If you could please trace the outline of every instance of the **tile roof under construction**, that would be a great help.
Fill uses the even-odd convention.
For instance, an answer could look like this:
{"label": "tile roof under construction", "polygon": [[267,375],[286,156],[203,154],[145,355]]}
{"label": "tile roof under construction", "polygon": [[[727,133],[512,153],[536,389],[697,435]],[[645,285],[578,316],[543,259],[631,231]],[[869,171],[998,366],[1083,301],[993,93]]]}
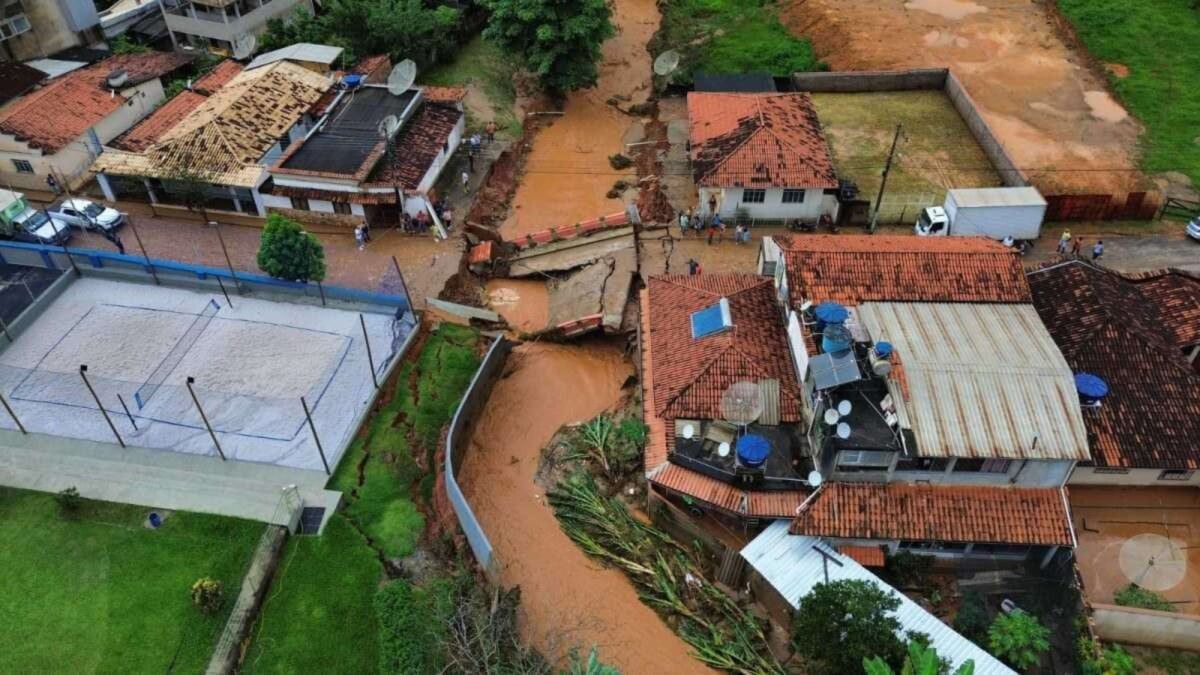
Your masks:
{"label": "tile roof under construction", "polygon": [[896,483],[887,484],[838,482],[824,485],[801,507],[790,529],[791,534],[854,539],[952,542],[1055,546],[1075,546],[1064,492],[1058,488],[1035,488],[931,485]]}
{"label": "tile roof under construction", "polygon": [[1110,390],[1100,407],[1083,410],[1093,461],[1098,467],[1200,470],[1200,377],[1184,357],[1182,349],[1193,344],[1196,321],[1188,327],[1186,317],[1195,317],[1200,300],[1200,284],[1187,273],[1159,273],[1129,278],[1078,260],[1030,272],[1029,277],[1036,309],[1073,370],[1095,374],[1105,380]]}
{"label": "tile roof under construction", "polygon": [[773,238],[783,251],[792,305],[799,306],[805,299],[817,302],[830,300],[850,305],[871,301],[1022,303],[1030,301],[1030,294],[1019,257],[1000,243],[976,237],[923,237],[888,235],[782,235]]}
{"label": "tile roof under construction", "polygon": [[1069,460],[1085,461],[1089,458],[1087,437],[1071,370],[1031,304],[868,302],[858,306],[858,318],[873,340],[890,342],[903,363],[887,379],[901,425],[912,430],[916,443],[915,454],[922,457],[944,457]]}
{"label": "tile roof under construction", "polygon": [[110,143],[112,147],[132,152],[140,152],[145,150],[197,108],[213,93],[242,71],[242,66],[235,61],[226,59],[193,83],[191,90],[185,90],[166,102],[139,123]]}
{"label": "tile roof under construction", "polygon": [[691,92],[687,98],[693,169],[696,183],[701,186],[763,188],[769,187],[832,188],[838,185],[830,153],[815,111],[806,93],[737,93]]}
{"label": "tile roof under construction", "polygon": [[[750,274],[702,274],[651,277],[648,284],[649,332],[644,338],[652,344],[654,356],[649,365],[654,371],[653,398],[655,413],[666,419],[682,417],[702,419],[721,419],[721,395],[736,382],[774,379],[779,382],[780,419],[788,423],[800,420],[800,396],[796,374],[771,279]],[[733,327],[706,337],[694,338],[692,334],[692,314],[719,302],[723,297],[728,300]]]}

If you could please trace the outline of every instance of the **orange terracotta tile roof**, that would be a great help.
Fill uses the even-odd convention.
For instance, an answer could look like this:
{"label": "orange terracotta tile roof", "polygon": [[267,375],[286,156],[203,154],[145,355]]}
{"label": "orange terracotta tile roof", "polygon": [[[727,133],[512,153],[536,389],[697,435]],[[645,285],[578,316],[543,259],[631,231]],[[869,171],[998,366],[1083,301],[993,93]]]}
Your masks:
{"label": "orange terracotta tile roof", "polygon": [[1126,277],[1134,282],[1147,300],[1156,305],[1164,328],[1169,332],[1169,336],[1179,348],[1184,349],[1200,344],[1200,275],[1191,272],[1173,269],[1164,271],[1150,272]]}
{"label": "orange terracotta tile roof", "polygon": [[465,98],[467,92],[465,88],[459,87],[435,86],[422,86],[425,100],[432,102],[453,103],[461,101]]}
{"label": "orange terracotta tile roof", "polygon": [[243,65],[231,59],[225,59],[209,71],[193,82],[192,89],[205,94],[214,93],[243,71]]}
{"label": "orange terracotta tile roof", "polygon": [[1100,407],[1084,409],[1082,414],[1094,465],[1104,467],[1200,470],[1200,378],[1182,352],[1196,327],[1173,321],[1172,314],[1195,315],[1198,290],[1194,278],[1176,274],[1137,277],[1133,280],[1080,260],[1035,271],[1029,274],[1035,308],[1073,371],[1096,374],[1107,382],[1110,391]]}
{"label": "orange terracotta tile roof", "polygon": [[139,123],[110,143],[113,147],[132,152],[141,152],[153,145],[165,133],[172,128],[205,101],[206,96],[192,91],[185,90],[159,107]]}
{"label": "orange terracotta tile roof", "polygon": [[724,187],[790,187],[833,188],[838,184],[831,157],[816,113],[806,93],[735,93],[691,92],[687,98],[693,168],[696,183],[701,186]]}
{"label": "orange terracotta tile roof", "polygon": [[[650,277],[647,289],[648,340],[653,350],[648,369],[653,371],[653,406],[655,414],[666,419],[684,417],[715,420],[721,417],[720,403],[722,394],[735,382],[774,379],[779,381],[780,419],[785,422],[797,422],[801,415],[800,392],[772,280],[761,276],[745,274],[703,274]],[[697,339],[692,337],[691,318],[693,313],[716,304],[723,297],[728,299],[733,326],[729,330]]]}
{"label": "orange terracotta tile roof", "polygon": [[773,238],[783,251],[793,306],[799,306],[805,299],[817,302],[830,300],[850,305],[871,301],[1021,303],[1030,302],[1030,291],[1019,257],[1002,244],[982,238],[966,237],[926,237],[887,235],[784,235]]}
{"label": "orange terracotta tile roof", "polygon": [[674,464],[668,464],[650,480],[656,486],[691,497],[735,515],[754,518],[789,518],[794,516],[798,507],[810,494],[805,491],[748,491]]}
{"label": "orange terracotta tile roof", "polygon": [[866,567],[883,567],[886,562],[883,546],[861,546],[845,545],[837,547],[838,551]]}
{"label": "orange terracotta tile roof", "polygon": [[1074,546],[1074,538],[1063,492],[1056,488],[1040,488],[852,483],[827,483],[802,506],[791,527],[792,534],[854,539],[957,542]]}
{"label": "orange terracotta tile roof", "polygon": [[132,86],[166,74],[188,63],[192,57],[182,54],[159,52],[115,56],[88,67],[80,69],[54,79],[5,108],[0,119],[0,133],[11,135],[33,147],[55,153],[75,141],[88,130],[125,104],[126,99],[119,94],[114,96],[106,85],[106,78],[113,70],[124,69],[128,75],[127,86]]}
{"label": "orange terracotta tile roof", "polygon": [[668,462],[667,429],[669,425],[655,412],[653,395],[654,387],[654,374],[651,364],[653,357],[653,348],[648,338],[650,334],[648,289],[643,289],[639,291],[640,319],[642,325],[641,354],[641,373],[643,420],[648,428],[647,444],[643,454],[645,472],[648,477]]}

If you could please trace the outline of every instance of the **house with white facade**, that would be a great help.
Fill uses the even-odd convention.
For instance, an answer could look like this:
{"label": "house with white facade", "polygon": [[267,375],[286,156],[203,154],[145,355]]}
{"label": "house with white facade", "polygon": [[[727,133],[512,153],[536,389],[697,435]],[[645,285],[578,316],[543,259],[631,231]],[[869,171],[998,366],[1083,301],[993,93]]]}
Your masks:
{"label": "house with white facade", "polygon": [[838,183],[830,153],[814,108],[806,93],[742,93],[690,92],[687,99],[690,134],[690,155],[693,177],[698,190],[700,211],[706,214],[714,210],[727,222],[736,217],[758,220],[794,220],[816,222],[823,216],[837,217],[838,207],[837,192]]}
{"label": "house with white facade", "polygon": [[178,46],[183,45],[206,49],[228,56],[232,55],[235,42],[250,36],[262,33],[271,19],[287,20],[298,10],[313,14],[314,10],[313,0],[158,0],[172,43]]}

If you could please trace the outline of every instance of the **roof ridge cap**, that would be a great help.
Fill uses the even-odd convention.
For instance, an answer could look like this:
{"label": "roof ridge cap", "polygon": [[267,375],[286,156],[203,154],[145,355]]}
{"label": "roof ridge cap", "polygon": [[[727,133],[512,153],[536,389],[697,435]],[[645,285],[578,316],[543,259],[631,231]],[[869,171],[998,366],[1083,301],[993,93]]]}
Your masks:
{"label": "roof ridge cap", "polygon": [[733,344],[728,344],[716,351],[712,357],[696,374],[686,385],[682,387],[668,398],[666,402],[656,413],[660,415],[685,392],[691,389],[715,364],[724,354],[732,349]]}

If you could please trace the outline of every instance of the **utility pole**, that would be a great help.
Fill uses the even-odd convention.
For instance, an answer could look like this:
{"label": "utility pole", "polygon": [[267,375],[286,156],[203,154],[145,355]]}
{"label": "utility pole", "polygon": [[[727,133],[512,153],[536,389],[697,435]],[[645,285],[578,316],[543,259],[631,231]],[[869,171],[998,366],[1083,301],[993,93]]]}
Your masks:
{"label": "utility pole", "polygon": [[876,230],[879,212],[887,181],[894,157],[900,135],[902,131],[902,124],[897,124],[895,133],[893,139],[882,174],[881,184],[879,190],[875,203],[869,230],[873,234]]}

